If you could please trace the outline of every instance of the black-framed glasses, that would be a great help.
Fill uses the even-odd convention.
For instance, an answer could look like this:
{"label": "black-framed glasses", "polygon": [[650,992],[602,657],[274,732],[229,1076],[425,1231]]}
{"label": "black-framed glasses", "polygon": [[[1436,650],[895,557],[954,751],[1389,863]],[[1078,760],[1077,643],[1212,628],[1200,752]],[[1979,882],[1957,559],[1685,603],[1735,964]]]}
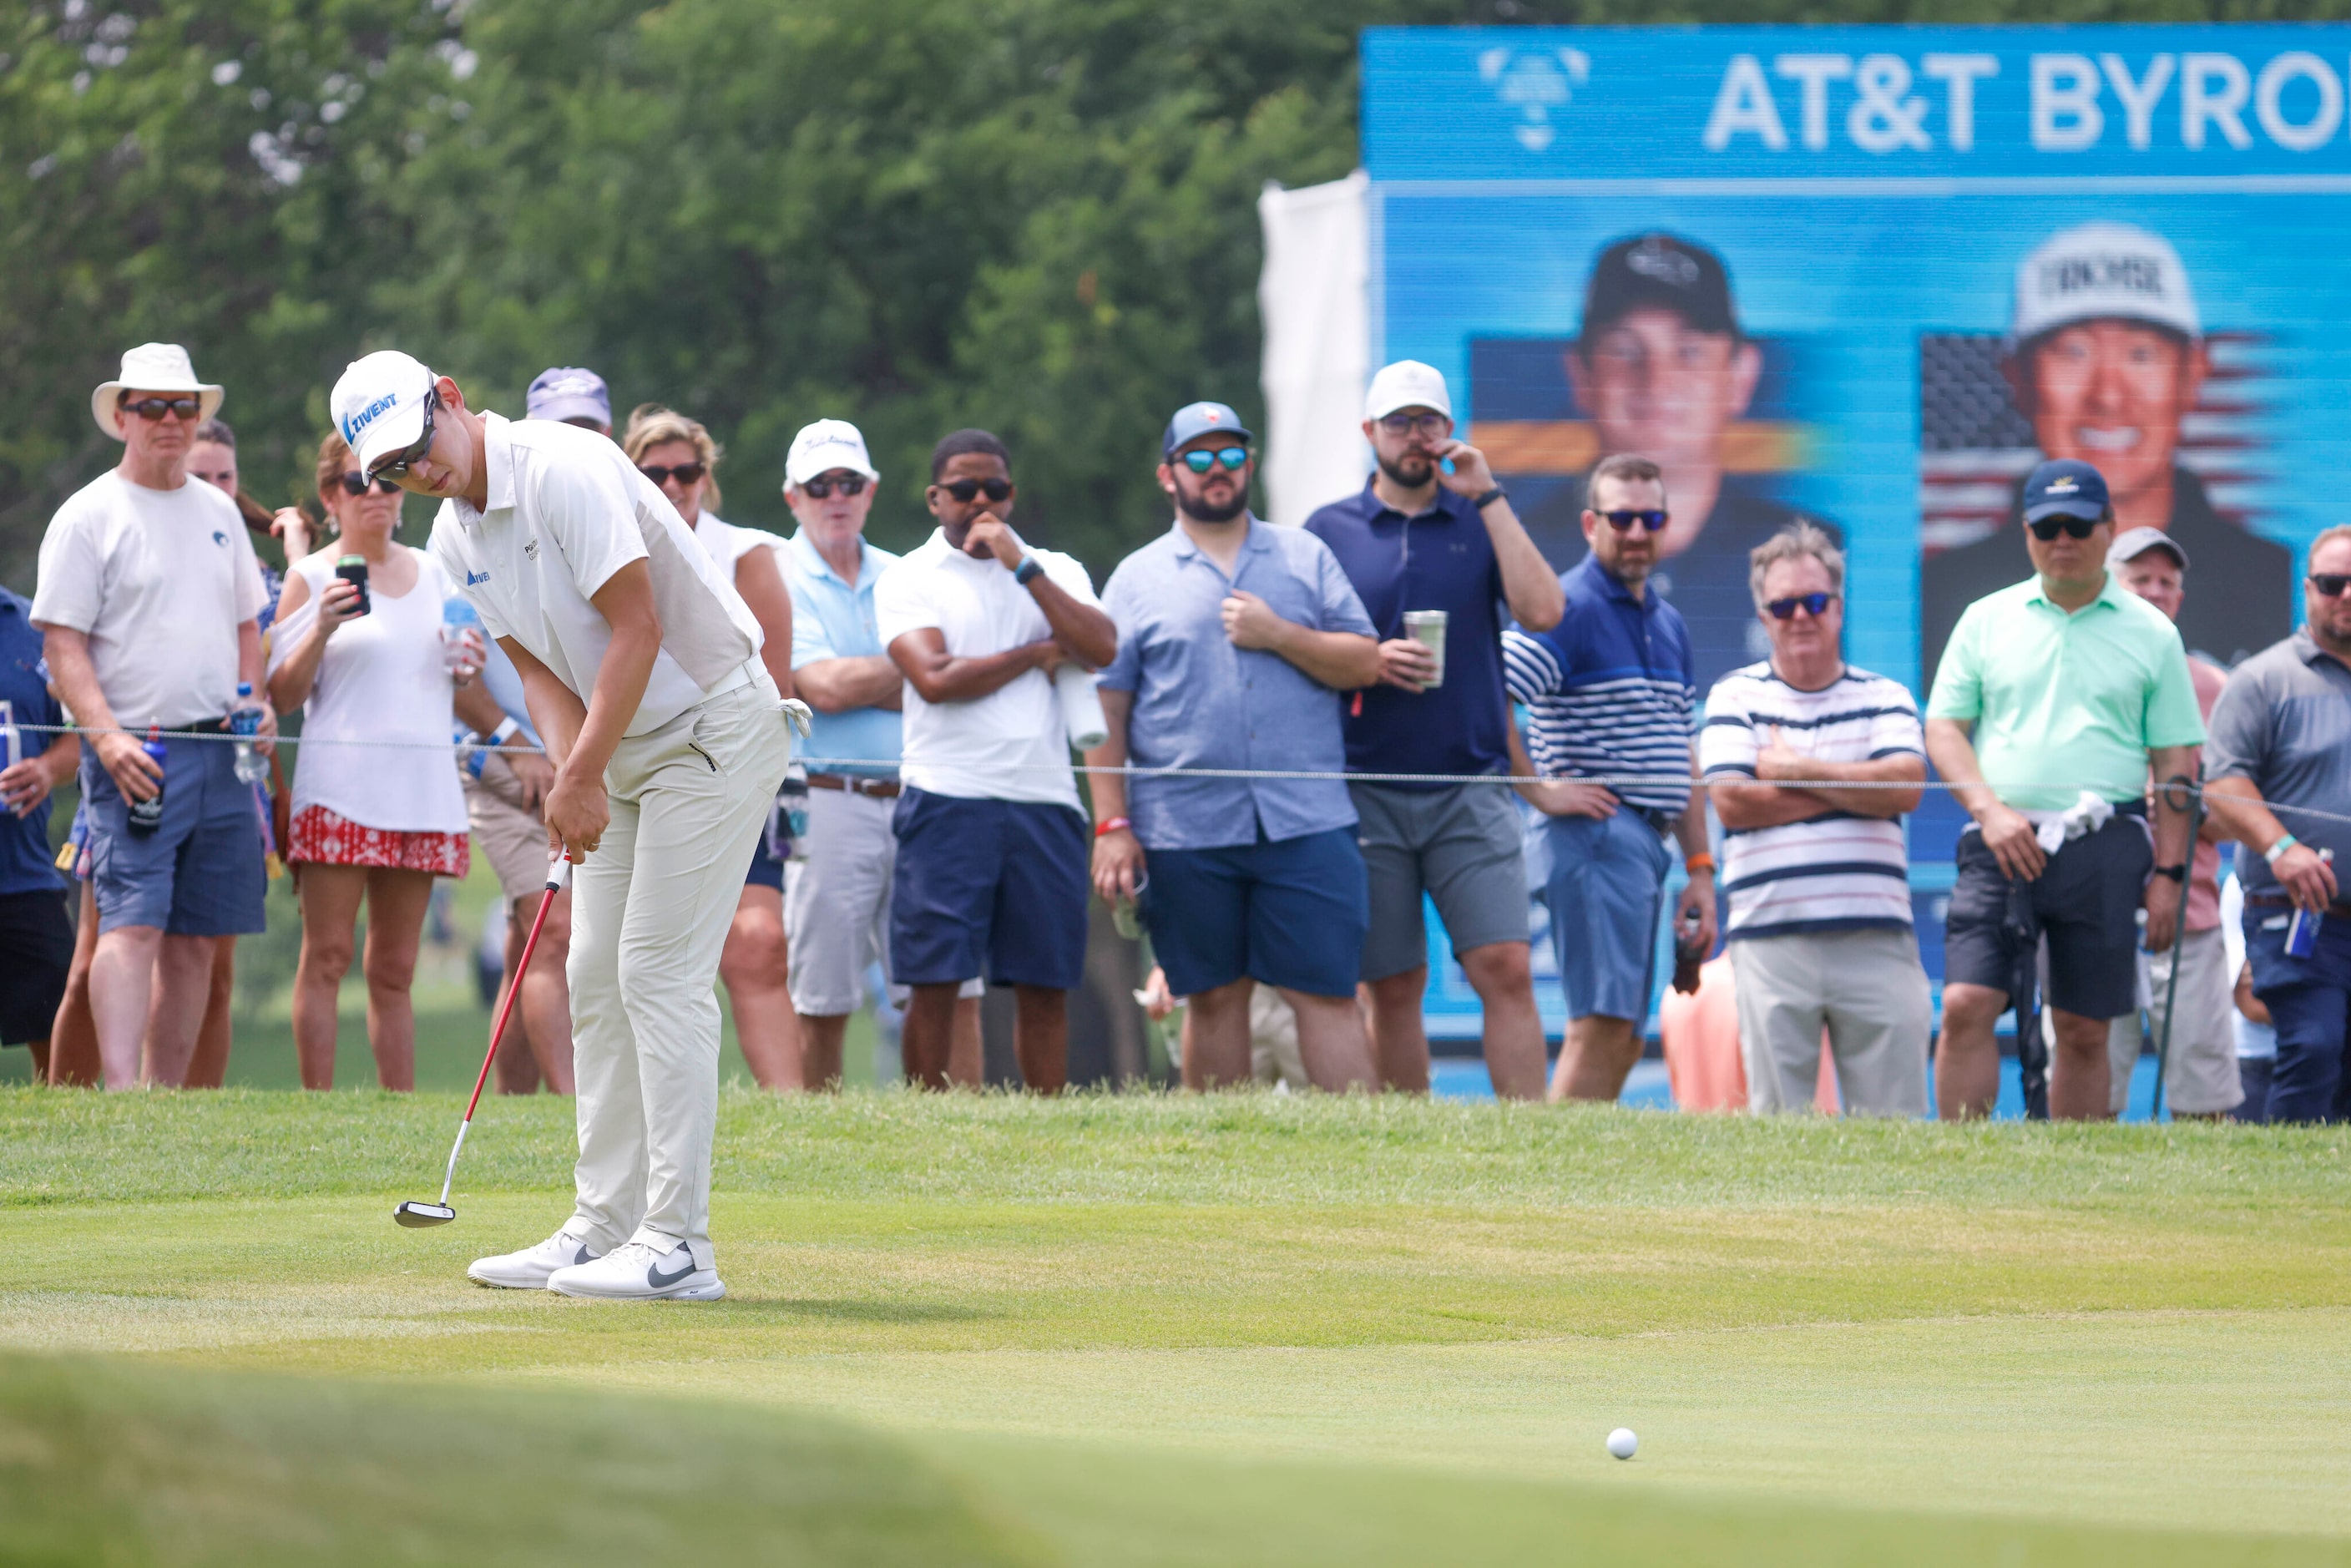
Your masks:
{"label": "black-framed glasses", "polygon": [[937,486],[960,504],[968,504],[983,494],[989,502],[1001,502],[1009,497],[1013,487],[1008,480],[991,477],[984,480],[966,478]]}
{"label": "black-framed glasses", "polygon": [[380,461],[369,470],[370,477],[381,480],[388,476],[396,479],[408,474],[413,463],[421,459],[430,451],[434,433],[435,413],[438,401],[437,391],[429,391],[423,407],[421,434],[414,443]]}
{"label": "black-framed glasses", "polygon": [[131,401],[126,392],[118,398],[118,408],[122,412],[133,413],[149,422],[159,422],[169,414],[189,422],[197,419],[201,412],[201,400],[193,397],[151,397]]}
{"label": "black-framed glasses", "polygon": [[2076,540],[2086,539],[2100,525],[2103,519],[2080,517],[2068,515],[2052,515],[2033,521],[2029,526],[2034,537],[2043,542],[2054,541],[2061,530],[2068,537]]}
{"label": "black-framed glasses", "polygon": [[2351,586],[2351,574],[2336,573],[2309,573],[2305,580],[2320,595],[2329,598],[2341,597]]}
{"label": "black-framed glasses", "polygon": [[371,482],[366,475],[356,471],[344,473],[340,477],[340,486],[348,496],[357,497],[366,494],[371,484],[384,495],[397,495],[401,489],[395,479],[380,475]]}
{"label": "black-framed glasses", "polygon": [[806,495],[817,499],[828,499],[836,490],[844,497],[854,497],[862,493],[869,482],[864,475],[852,474],[838,479],[830,479],[820,476],[805,481],[799,486]]}
{"label": "black-framed glasses", "polygon": [[1791,620],[1799,607],[1816,619],[1823,615],[1827,607],[1839,597],[1835,593],[1813,592],[1805,594],[1784,597],[1768,601],[1765,607],[1774,618],[1782,621]]}
{"label": "black-framed glasses", "polygon": [[708,465],[699,460],[673,465],[640,465],[639,471],[658,487],[673,477],[682,486],[690,486],[699,483],[708,472]]}
{"label": "black-framed glasses", "polygon": [[1670,519],[1670,512],[1662,508],[1650,509],[1615,509],[1599,513],[1618,532],[1627,532],[1636,524],[1644,525],[1649,533],[1656,534],[1665,529]]}
{"label": "black-framed glasses", "polygon": [[1250,455],[1245,447],[1233,446],[1215,450],[1191,450],[1181,454],[1183,463],[1195,475],[1206,476],[1213,466],[1220,465],[1228,471],[1237,472],[1246,466]]}
{"label": "black-framed glasses", "polygon": [[1417,414],[1393,413],[1383,416],[1377,423],[1383,430],[1392,436],[1405,438],[1416,433],[1432,437],[1441,437],[1448,433],[1452,425],[1450,416],[1432,411]]}

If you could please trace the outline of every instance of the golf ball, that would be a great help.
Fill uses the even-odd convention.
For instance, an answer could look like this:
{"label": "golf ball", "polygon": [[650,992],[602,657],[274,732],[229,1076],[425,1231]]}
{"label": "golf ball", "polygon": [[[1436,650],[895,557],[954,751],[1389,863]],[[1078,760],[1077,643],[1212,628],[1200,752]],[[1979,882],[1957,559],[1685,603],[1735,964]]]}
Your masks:
{"label": "golf ball", "polygon": [[1606,1440],[1607,1452],[1619,1460],[1628,1460],[1633,1458],[1638,1448],[1637,1435],[1629,1428],[1620,1427],[1611,1431]]}

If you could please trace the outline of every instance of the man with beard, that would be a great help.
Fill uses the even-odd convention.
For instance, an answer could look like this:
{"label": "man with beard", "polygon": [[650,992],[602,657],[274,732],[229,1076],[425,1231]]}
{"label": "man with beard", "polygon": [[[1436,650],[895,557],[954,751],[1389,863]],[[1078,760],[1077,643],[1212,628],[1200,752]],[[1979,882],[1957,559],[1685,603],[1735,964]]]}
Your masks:
{"label": "man with beard", "polygon": [[[1479,778],[1509,770],[1500,640],[1505,611],[1532,632],[1558,624],[1565,600],[1562,585],[1519,521],[1480,451],[1455,438],[1447,385],[1435,368],[1409,360],[1386,366],[1371,382],[1363,427],[1378,464],[1362,493],[1318,510],[1304,527],[1330,547],[1383,639],[1378,684],[1349,699],[1343,720],[1349,773]],[[1544,1041],[1533,996],[1519,815],[1500,788],[1482,782],[1350,782],[1371,889],[1371,926],[1361,965],[1373,1011],[1373,1044],[1387,1087],[1422,1092],[1428,1087],[1428,1049],[1421,1016],[1427,966],[1423,898],[1433,895],[1456,956],[1482,1003],[1486,1062],[1497,1094],[1530,1098],[1541,1091]]]}
{"label": "man with beard", "polygon": [[[2285,636],[2292,627],[2292,551],[2219,515],[2199,476],[2178,462],[2183,420],[2195,409],[2210,367],[2195,300],[2179,255],[2165,239],[2132,225],[2097,221],[2060,232],[2031,254],[2019,269],[2007,372],[2012,395],[2045,457],[2090,463],[2106,478],[2118,537],[2143,527],[2161,530],[2199,563],[2199,592],[2179,619],[2186,646],[2229,665]],[[2031,574],[2020,503],[2012,501],[2007,524],[1987,538],[1934,557],[1922,569],[1922,655],[1929,681],[1960,613],[1971,603]]]}
{"label": "man with beard", "polygon": [[[1118,653],[1100,682],[1109,739],[1087,755],[1091,766],[1338,774],[1344,761],[1339,693],[1373,685],[1383,663],[1375,631],[1332,551],[1311,533],[1266,526],[1248,511],[1251,434],[1228,405],[1202,402],[1178,411],[1165,430],[1156,480],[1176,504],[1175,527],[1118,566],[1102,596],[1118,630]],[[1300,1051],[1310,1080],[1325,1090],[1370,1086],[1372,1062],[1354,995],[1370,914],[1364,858],[1355,841],[1358,814],[1339,778],[1293,780],[1094,775],[1093,885],[1107,902],[1139,901],[1170,991],[1188,999],[1182,1068],[1187,1088],[1245,1083],[1251,1078],[1251,1003],[1258,982],[1276,988],[1296,1010]]]}

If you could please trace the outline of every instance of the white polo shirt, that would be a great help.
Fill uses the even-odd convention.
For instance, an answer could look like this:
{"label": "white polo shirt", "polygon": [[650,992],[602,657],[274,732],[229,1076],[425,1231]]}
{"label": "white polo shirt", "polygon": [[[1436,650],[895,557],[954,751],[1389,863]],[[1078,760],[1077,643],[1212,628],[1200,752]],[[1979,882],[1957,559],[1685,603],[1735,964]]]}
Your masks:
{"label": "white polo shirt", "polygon": [[[933,705],[908,682],[904,687],[902,779],[909,785],[937,795],[1079,806],[1066,728],[1053,683],[1041,670],[1030,669],[987,695],[971,701]],[[937,628],[951,655],[977,658],[1049,638],[1051,629],[1030,592],[994,559],[979,559],[951,548],[936,529],[927,542],[887,567],[873,589],[874,612],[883,646],[916,629]],[[1082,604],[1100,607],[1085,569],[1071,556],[1027,546],[1050,580]]]}
{"label": "white polo shirt", "polygon": [[514,422],[486,413],[486,507],[478,511],[461,497],[444,500],[431,538],[431,554],[477,610],[492,637],[514,637],[584,702],[590,696],[612,629],[590,600],[616,572],[634,560],[647,559],[664,637],[643,700],[624,733],[632,737],[654,729],[705,698],[751,680],[763,635],[753,615],[668,501],[604,435],[552,421]]}

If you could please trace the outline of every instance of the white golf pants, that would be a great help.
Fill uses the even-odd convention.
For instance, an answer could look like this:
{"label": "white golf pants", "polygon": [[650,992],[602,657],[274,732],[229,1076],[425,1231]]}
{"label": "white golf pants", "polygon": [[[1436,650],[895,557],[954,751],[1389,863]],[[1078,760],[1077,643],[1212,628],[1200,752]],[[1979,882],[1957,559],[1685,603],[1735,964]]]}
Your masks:
{"label": "white golf pants", "polygon": [[655,730],[622,740],[605,774],[612,817],[596,852],[576,870],[569,964],[579,1130],[575,1230],[599,1253],[637,1239],[664,1250],[684,1242],[700,1268],[716,1267],[707,1228],[721,1029],[714,982],[756,841],[790,758],[790,739],[775,685],[762,670],[747,684],[707,699]]}

